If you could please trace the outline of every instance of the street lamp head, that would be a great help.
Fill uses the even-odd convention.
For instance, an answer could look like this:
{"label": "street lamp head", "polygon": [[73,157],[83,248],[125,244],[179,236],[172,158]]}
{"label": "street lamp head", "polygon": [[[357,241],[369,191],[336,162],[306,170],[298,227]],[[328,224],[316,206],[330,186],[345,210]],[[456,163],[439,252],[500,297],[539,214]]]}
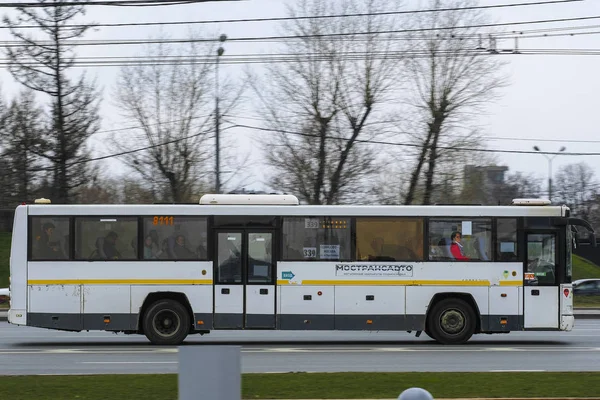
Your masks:
{"label": "street lamp head", "polygon": [[540,148],[536,145],[537,146],[533,146],[534,150],[536,151],[540,151]]}
{"label": "street lamp head", "polygon": [[221,34],[219,38],[220,43],[221,42],[225,42],[227,40],[227,36],[225,34]]}
{"label": "street lamp head", "polygon": [[562,152],[566,150],[566,147],[564,146],[560,148],[559,152]]}
{"label": "street lamp head", "polygon": [[222,56],[224,53],[224,49],[223,47],[219,47],[217,51],[217,55],[220,56]]}

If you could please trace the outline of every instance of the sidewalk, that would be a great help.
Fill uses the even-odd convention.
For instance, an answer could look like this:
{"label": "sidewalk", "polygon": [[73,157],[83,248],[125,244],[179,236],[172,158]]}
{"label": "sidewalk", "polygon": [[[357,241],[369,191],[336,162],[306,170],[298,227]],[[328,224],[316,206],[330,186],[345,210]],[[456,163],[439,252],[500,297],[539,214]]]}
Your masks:
{"label": "sidewalk", "polygon": [[[586,308],[582,309],[575,309],[574,314],[576,319],[600,319],[600,308]],[[5,309],[0,312],[0,321],[7,321],[7,315],[8,313]],[[494,400],[499,400],[498,398]]]}

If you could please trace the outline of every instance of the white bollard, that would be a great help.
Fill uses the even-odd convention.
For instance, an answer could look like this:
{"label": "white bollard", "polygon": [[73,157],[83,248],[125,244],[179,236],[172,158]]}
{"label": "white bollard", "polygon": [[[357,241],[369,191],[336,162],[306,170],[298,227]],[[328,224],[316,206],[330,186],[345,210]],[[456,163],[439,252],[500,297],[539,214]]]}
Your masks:
{"label": "white bollard", "polygon": [[229,346],[179,346],[178,396],[179,400],[241,400],[241,351],[239,347]]}
{"label": "white bollard", "polygon": [[434,400],[433,396],[425,389],[413,387],[405,390],[399,395],[398,400]]}

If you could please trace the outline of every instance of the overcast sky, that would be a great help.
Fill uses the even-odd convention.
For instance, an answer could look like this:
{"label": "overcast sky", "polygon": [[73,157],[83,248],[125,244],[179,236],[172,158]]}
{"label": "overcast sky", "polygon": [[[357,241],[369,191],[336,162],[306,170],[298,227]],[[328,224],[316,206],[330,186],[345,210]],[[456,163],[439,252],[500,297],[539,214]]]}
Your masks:
{"label": "overcast sky", "polygon": [[[598,49],[598,55],[502,55],[509,62],[510,86],[502,90],[502,98],[488,107],[488,112],[479,118],[486,128],[487,146],[492,149],[529,150],[536,144],[546,151],[555,151],[566,145],[566,152],[600,153],[598,94],[600,90],[600,34],[520,40],[519,49]],[[98,23],[209,20],[273,17],[285,16],[285,0],[245,0],[153,7],[121,7],[89,6],[85,18]],[[586,0],[569,4],[490,9],[487,13],[497,22],[527,21],[560,18],[600,16],[600,0]],[[89,75],[95,77],[105,93],[102,108],[102,129],[107,130],[131,126],[132,122],[123,121],[111,101],[118,67],[93,67],[88,70]],[[279,33],[277,23],[266,22],[228,23],[193,26],[206,37],[215,37],[222,32],[231,38],[249,36],[267,36]],[[251,171],[253,178],[248,188],[265,189],[262,180],[261,153],[253,140],[261,133],[235,128],[223,133],[238,144],[239,151],[251,151],[254,164]],[[511,172],[518,171],[537,174],[540,178],[547,179],[547,160],[540,154],[497,154],[501,164],[509,166]],[[157,27],[106,27],[87,34],[85,39],[145,39],[158,33]],[[143,46],[124,46],[78,47],[78,56],[125,56],[142,53]],[[504,31],[580,26],[591,26],[580,31],[600,33],[600,19],[582,21],[501,27]],[[227,41],[225,56],[276,51],[273,43],[261,42],[254,44]],[[585,160],[600,176],[600,156],[578,156],[562,155],[554,159],[554,173],[561,165]],[[4,98],[10,97],[20,89],[6,69],[2,67],[0,74]],[[95,157],[109,153],[103,144],[109,133],[99,133],[92,140]],[[244,65],[221,65],[221,76],[234,79],[242,74]],[[190,26],[167,26],[162,29],[172,38],[184,38]],[[532,0],[486,0],[479,3],[485,5],[529,2]],[[107,164],[114,173],[123,173],[124,165],[115,160]],[[254,109],[246,106],[239,117],[255,117]],[[0,40],[13,40],[7,29],[0,29]],[[513,48],[513,40],[498,43],[498,48]],[[260,125],[260,120],[240,119],[243,123]],[[411,4],[418,5],[417,1],[407,0],[404,9],[411,9]],[[2,14],[11,13],[8,9],[2,9]],[[578,142],[595,140],[599,143]]]}

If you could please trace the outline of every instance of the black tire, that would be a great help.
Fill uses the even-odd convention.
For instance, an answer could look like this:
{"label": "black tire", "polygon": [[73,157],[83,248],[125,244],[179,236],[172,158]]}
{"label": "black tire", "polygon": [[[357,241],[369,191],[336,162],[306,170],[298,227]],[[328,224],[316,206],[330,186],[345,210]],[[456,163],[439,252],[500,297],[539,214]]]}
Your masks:
{"label": "black tire", "polygon": [[149,306],[144,316],[143,325],[144,333],[150,342],[157,345],[177,345],[182,343],[189,333],[191,323],[189,314],[186,308],[180,303],[174,300],[168,299],[163,299],[155,302]]}
{"label": "black tire", "polygon": [[442,344],[461,344],[465,343],[471,338],[475,331],[476,327],[476,315],[474,310],[468,303],[463,300],[455,298],[450,298],[438,302],[431,310],[428,314],[427,323],[428,329],[432,338]]}
{"label": "black tire", "polygon": [[427,323],[424,331],[428,337],[429,336],[432,339],[434,339],[433,334],[432,336],[431,330],[428,323]]}

